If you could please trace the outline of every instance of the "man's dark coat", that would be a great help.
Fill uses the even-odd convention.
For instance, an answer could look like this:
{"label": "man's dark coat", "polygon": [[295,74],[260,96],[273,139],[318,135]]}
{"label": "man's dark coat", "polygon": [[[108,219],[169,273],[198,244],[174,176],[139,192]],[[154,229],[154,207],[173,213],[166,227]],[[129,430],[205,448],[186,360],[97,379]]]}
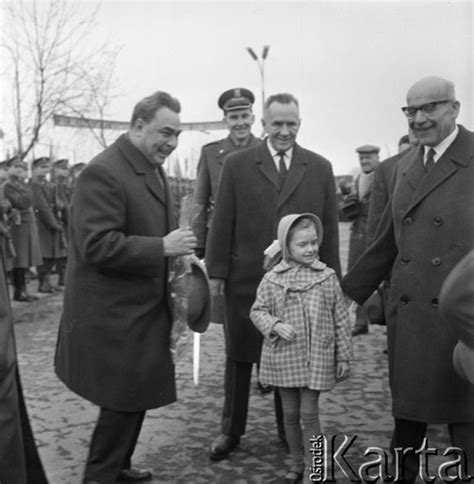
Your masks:
{"label": "man's dark coat", "polygon": [[401,158],[407,155],[409,151],[406,150],[386,159],[379,164],[375,170],[370,199],[368,213],[366,237],[366,246],[369,247],[375,239],[375,235],[377,227],[382,217],[383,212],[389,200],[391,187],[391,182],[396,166]]}
{"label": "man's dark coat", "polygon": [[94,159],[82,173],[77,183],[72,204],[69,239],[70,244],[63,313],[61,319],[55,362],[57,375],[69,388],[97,405],[113,410],[135,412],[165,405],[176,400],[174,369],[170,352],[170,321],[167,288],[167,260],[164,255],[163,238],[175,226],[173,207],[165,177],[162,185],[150,163],[123,134],[117,141]]}
{"label": "man's dark coat", "polygon": [[320,259],[340,274],[337,207],[335,193],[335,183],[330,161],[295,144],[291,165],[285,183],[280,192],[277,169],[265,143],[261,143],[253,147],[230,155],[225,161],[218,190],[214,214],[207,241],[206,263],[210,277],[226,279],[226,312],[225,331],[227,356],[238,361],[259,362],[262,339],[261,334],[250,321],[249,310],[254,301],[257,287],[263,275],[263,250],[275,239],[278,222],[283,216],[294,213],[310,212],[320,217],[324,228],[324,237],[320,250]]}
{"label": "man's dark coat", "polygon": [[37,450],[30,424],[21,386],[17,362],[13,323],[7,284],[4,268],[3,256],[0,251],[0,482],[7,484],[46,484],[47,480]]}
{"label": "man's dark coat", "polygon": [[363,303],[388,273],[392,272],[388,301],[387,319],[389,364],[394,417],[430,423],[449,423],[474,421],[474,386],[458,377],[453,368],[452,355],[457,339],[446,322],[442,320],[438,310],[440,289],[446,277],[459,260],[474,247],[474,134],[461,126],[456,139],[431,170],[426,174],[422,159],[423,146],[399,160],[395,173],[393,195],[388,204],[377,232],[376,240],[344,278],[342,284],[344,291],[358,303]]}

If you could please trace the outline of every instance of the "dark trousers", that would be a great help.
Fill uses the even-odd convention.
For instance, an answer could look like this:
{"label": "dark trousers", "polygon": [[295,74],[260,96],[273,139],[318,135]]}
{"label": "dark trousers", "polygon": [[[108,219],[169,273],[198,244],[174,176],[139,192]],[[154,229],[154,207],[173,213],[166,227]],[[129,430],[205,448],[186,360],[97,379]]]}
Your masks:
{"label": "dark trousers", "polygon": [[[248,410],[250,385],[253,363],[249,362],[240,362],[227,357],[226,362],[224,387],[225,395],[223,412],[221,426],[221,430],[223,434],[239,437],[245,433]],[[275,391],[275,410],[278,430],[284,435],[283,414],[280,395]]]}
{"label": "dark trousers", "polygon": [[14,268],[12,271],[12,279],[14,290],[14,297],[17,297],[26,292],[26,269],[22,268]]}
{"label": "dark trousers", "polygon": [[[395,427],[393,433],[391,445],[392,453],[394,448],[410,448],[419,449],[426,434],[427,423],[395,418]],[[452,445],[459,447],[466,452],[468,463],[468,475],[474,474],[474,422],[454,423],[448,424],[449,433]],[[419,455],[409,455],[403,456],[403,463],[402,467],[403,471],[403,482],[411,484],[414,483],[417,477],[419,468]],[[428,469],[432,475],[436,474],[436,469],[429,469]]]}
{"label": "dark trousers", "polygon": [[101,407],[99,417],[92,438],[87,462],[85,471],[84,480],[115,484],[119,474],[120,470],[129,468],[131,464],[131,460],[142,425],[145,414],[145,411],[139,412],[123,412],[102,408]]}
{"label": "dark trousers", "polygon": [[58,285],[62,286],[63,285],[64,285],[65,278],[65,274],[67,262],[67,257],[56,258],[56,270],[58,274]]}
{"label": "dark trousers", "polygon": [[51,287],[50,279],[56,259],[52,258],[42,258],[42,265],[37,266],[38,279],[39,285],[42,290],[49,290]]}

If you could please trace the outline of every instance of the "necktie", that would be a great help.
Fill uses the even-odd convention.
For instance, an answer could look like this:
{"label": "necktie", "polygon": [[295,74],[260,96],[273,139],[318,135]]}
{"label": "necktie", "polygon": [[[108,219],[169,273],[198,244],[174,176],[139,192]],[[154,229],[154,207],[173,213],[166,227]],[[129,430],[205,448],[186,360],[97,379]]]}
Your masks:
{"label": "necktie", "polygon": [[434,160],[434,156],[436,153],[434,149],[432,148],[429,149],[425,164],[425,170],[427,173],[433,168],[435,164]]}
{"label": "necktie", "polygon": [[283,185],[287,174],[287,169],[285,161],[285,153],[284,151],[282,152],[278,152],[277,154],[279,157],[279,181],[280,189]]}

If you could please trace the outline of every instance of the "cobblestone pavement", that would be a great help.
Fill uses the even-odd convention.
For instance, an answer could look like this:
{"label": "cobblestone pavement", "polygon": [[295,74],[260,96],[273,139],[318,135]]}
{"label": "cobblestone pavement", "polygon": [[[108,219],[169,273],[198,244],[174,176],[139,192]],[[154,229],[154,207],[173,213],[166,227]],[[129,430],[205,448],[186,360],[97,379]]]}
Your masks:
{"label": "cobblestone pavement", "polygon": [[[222,326],[211,323],[209,330],[201,337],[201,369],[199,386],[194,386],[192,375],[192,349],[177,365],[178,401],[170,406],[148,411],[134,456],[134,465],[150,468],[154,476],[153,483],[280,483],[289,465],[288,457],[276,434],[272,394],[260,395],[255,374],[252,384],[247,431],[239,446],[227,460],[211,463],[207,456],[207,449],[212,439],[219,434],[223,397],[224,350]],[[30,303],[14,303],[15,328],[23,386],[36,439],[51,484],[80,484],[89,441],[98,409],[70,391],[55,377],[53,366],[53,356],[62,301],[61,293]],[[370,459],[362,454],[369,445],[388,449],[392,425],[390,410],[390,394],[387,377],[387,359],[383,351],[385,344],[385,328],[372,326],[369,334],[354,339],[354,359],[351,377],[330,392],[322,394],[320,408],[323,431],[330,435],[356,435],[357,439],[347,455],[347,459],[356,466]],[[446,428],[434,425],[428,432],[429,443],[442,449],[447,447]],[[343,225],[341,257],[347,253],[347,230]]]}

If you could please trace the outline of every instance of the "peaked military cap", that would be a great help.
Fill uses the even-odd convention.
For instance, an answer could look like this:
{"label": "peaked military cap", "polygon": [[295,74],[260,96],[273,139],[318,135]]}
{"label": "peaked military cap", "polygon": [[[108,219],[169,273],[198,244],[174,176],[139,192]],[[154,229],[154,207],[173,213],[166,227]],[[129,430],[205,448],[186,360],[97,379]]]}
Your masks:
{"label": "peaked military cap", "polygon": [[82,169],[86,167],[86,163],[82,162],[80,162],[73,165],[72,164],[71,170],[74,172],[78,170]]}
{"label": "peaked military cap", "polygon": [[221,94],[218,100],[218,106],[225,112],[223,113],[240,109],[244,109],[251,108],[255,100],[254,94],[250,90],[243,88],[234,88],[226,91]]}
{"label": "peaked military cap", "polygon": [[68,159],[59,159],[53,163],[53,166],[56,168],[69,168],[68,161]]}
{"label": "peaked military cap", "polygon": [[50,163],[50,158],[48,157],[42,157],[35,159],[32,163],[32,167],[35,168],[42,166],[47,165]]}
{"label": "peaked military cap", "polygon": [[378,154],[380,150],[380,148],[374,145],[367,144],[361,146],[356,149],[356,152],[360,154],[365,154],[376,153]]}
{"label": "peaked military cap", "polygon": [[20,156],[16,155],[15,155],[5,161],[8,167],[18,164],[24,163],[24,162]]}

